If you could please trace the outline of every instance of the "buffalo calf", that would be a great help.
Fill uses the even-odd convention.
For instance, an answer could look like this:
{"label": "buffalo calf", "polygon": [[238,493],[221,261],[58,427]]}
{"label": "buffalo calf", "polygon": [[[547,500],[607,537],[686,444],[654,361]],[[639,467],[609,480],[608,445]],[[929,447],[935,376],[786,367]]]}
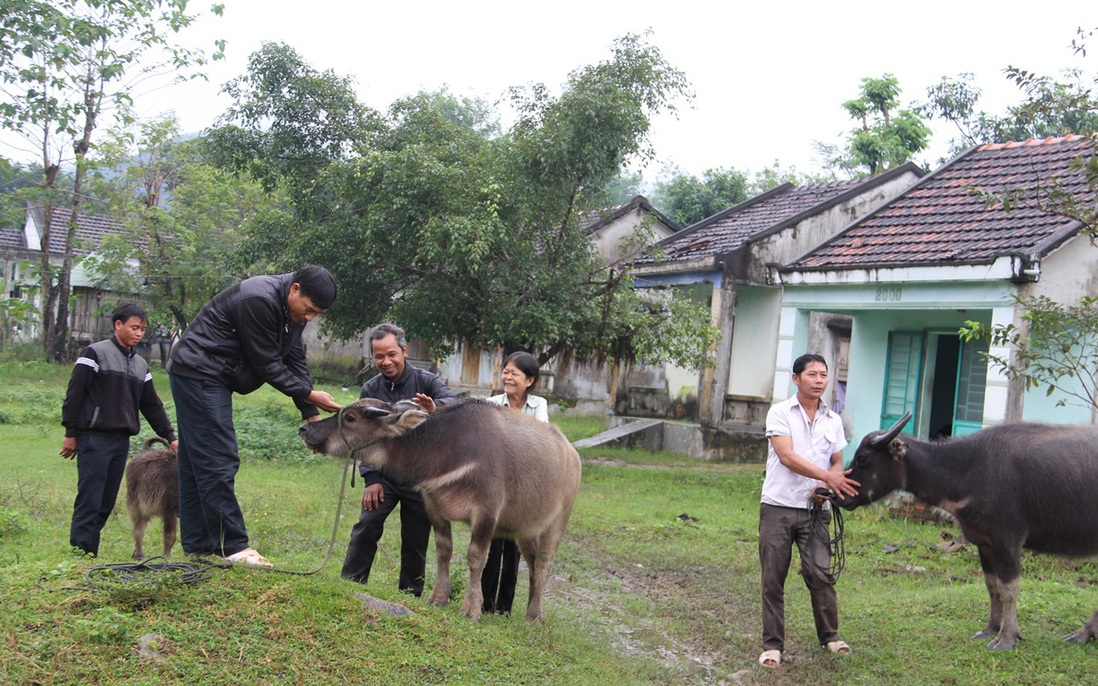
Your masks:
{"label": "buffalo calf", "polygon": [[338,416],[302,425],[299,432],[307,447],[336,456],[354,456],[395,479],[420,489],[435,534],[438,570],[428,603],[442,606],[448,602],[451,591],[449,564],[453,548],[450,521],[468,522],[472,532],[467,554],[470,576],[460,614],[478,620],[482,606],[481,576],[492,538],[515,539],[531,573],[526,621],[541,620],[541,602],[552,560],[572,510],[580,482],[581,466],[577,452],[557,428],[495,404],[474,400],[443,407],[428,415],[406,401],[393,405],[367,397],[343,407]]}
{"label": "buffalo calf", "polygon": [[[150,438],[143,447],[130,461],[126,469],[127,483],[127,509],[131,521],[135,545],[133,560],[145,559],[143,542],[147,526],[154,517],[161,517],[163,524],[163,556],[168,559],[177,536],[178,504],[179,499],[177,458],[163,438]],[[155,447],[158,442],[162,447]]]}

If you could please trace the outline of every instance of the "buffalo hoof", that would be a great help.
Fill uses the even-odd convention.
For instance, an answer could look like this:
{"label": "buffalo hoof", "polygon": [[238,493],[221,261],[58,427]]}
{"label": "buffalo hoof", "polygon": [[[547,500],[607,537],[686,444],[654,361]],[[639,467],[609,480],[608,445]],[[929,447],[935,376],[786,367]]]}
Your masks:
{"label": "buffalo hoof", "polygon": [[458,612],[461,616],[466,617],[475,622],[479,622],[481,618],[481,612],[477,611],[476,612],[470,611],[466,611],[464,608]]}
{"label": "buffalo hoof", "polygon": [[997,635],[997,631],[990,631],[987,629],[984,629],[970,637],[974,640],[984,640],[998,636]]}
{"label": "buffalo hoof", "polygon": [[1015,646],[1015,639],[999,636],[990,642],[987,647],[990,650],[1012,650]]}
{"label": "buffalo hoof", "polygon": [[1081,645],[1095,639],[1094,634],[1085,625],[1084,627],[1069,635],[1064,637],[1064,641],[1077,645]]}
{"label": "buffalo hoof", "polygon": [[449,602],[449,598],[445,597],[441,598],[436,598],[433,594],[428,598],[427,603],[433,606],[439,607],[443,607],[447,606]]}

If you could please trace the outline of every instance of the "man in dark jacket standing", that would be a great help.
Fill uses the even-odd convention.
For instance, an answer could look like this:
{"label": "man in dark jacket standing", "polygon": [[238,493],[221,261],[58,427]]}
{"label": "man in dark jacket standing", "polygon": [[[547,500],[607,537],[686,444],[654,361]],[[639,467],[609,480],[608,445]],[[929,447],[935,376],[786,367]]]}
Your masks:
{"label": "man in dark jacket standing", "polygon": [[101,532],[114,507],[124,471],[129,450],[129,438],[140,431],[139,411],[157,434],[169,442],[171,449],[175,452],[177,444],[171,423],[155,388],[145,360],[136,354],[135,347],[143,338],[147,325],[147,313],[135,304],[122,304],[112,314],[114,336],[86,347],[77,359],[69,383],[62,409],[62,422],[66,430],[60,455],[69,459],[77,458],[78,488],[70,531],[70,544],[90,555],[97,555]]}
{"label": "man in dark jacket standing", "polygon": [[[365,584],[368,579],[386,519],[397,505],[401,504],[401,561],[398,589],[419,596],[423,592],[427,549],[431,527],[421,493],[412,488],[389,479],[373,468],[363,464],[359,467],[365,483],[360,521],[354,526],[341,574],[343,578]],[[360,398],[373,398],[393,403],[403,400],[411,400],[427,413],[458,400],[452,391],[435,375],[415,367],[407,362],[408,349],[404,330],[390,323],[382,323],[373,328],[368,335],[375,365],[381,373],[367,381],[361,389]]]}
{"label": "man in dark jacket standing", "polygon": [[179,433],[180,533],[184,552],[197,555],[221,555],[231,561],[271,567],[271,563],[250,547],[243,516],[235,494],[235,479],[240,463],[232,413],[232,392],[247,394],[268,383],[292,399],[305,420],[316,421],[321,409],[332,412],[340,407],[329,393],[313,389],[300,337],[307,323],[331,306],[337,295],[337,285],[331,274],[321,266],[307,266],[294,273],[252,277],[221,292],[203,307],[174,347],[167,367],[176,410]]}

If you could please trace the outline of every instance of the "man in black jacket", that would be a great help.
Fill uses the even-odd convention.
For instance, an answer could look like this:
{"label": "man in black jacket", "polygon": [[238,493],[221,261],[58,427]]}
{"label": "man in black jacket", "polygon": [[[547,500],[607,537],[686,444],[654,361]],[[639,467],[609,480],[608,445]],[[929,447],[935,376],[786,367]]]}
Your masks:
{"label": "man in black jacket", "polygon": [[331,274],[321,266],[307,266],[295,273],[252,277],[219,293],[199,311],[173,350],[167,367],[180,432],[179,457],[180,492],[179,496],[180,536],[185,553],[200,555],[221,555],[232,561],[271,567],[271,563],[250,547],[242,513],[235,495],[235,479],[240,463],[232,413],[232,392],[247,394],[268,383],[292,399],[306,421],[319,420],[318,408],[332,412],[340,407],[329,393],[313,389],[300,336],[308,322],[331,306],[336,297],[337,285]]}
{"label": "man in black jacket", "polygon": [[[423,591],[427,549],[431,527],[421,493],[412,488],[389,479],[373,468],[364,464],[359,467],[365,483],[360,520],[353,528],[341,575],[346,579],[366,584],[386,520],[397,504],[401,504],[401,561],[398,589],[419,596]],[[435,375],[415,367],[407,362],[408,349],[404,330],[390,323],[382,323],[373,328],[368,335],[375,365],[381,373],[367,381],[361,389],[360,398],[370,397],[392,403],[410,399],[427,413],[458,400],[452,391]]]}
{"label": "man in black jacket", "polygon": [[157,434],[169,442],[171,449],[175,452],[177,444],[171,423],[155,388],[145,360],[136,354],[135,347],[143,338],[147,325],[147,313],[135,304],[122,304],[112,314],[114,336],[86,347],[76,360],[62,408],[62,423],[66,430],[60,455],[69,459],[77,458],[78,486],[70,532],[70,544],[90,555],[97,555],[101,532],[114,507],[124,471],[129,450],[129,438],[140,431],[139,411]]}

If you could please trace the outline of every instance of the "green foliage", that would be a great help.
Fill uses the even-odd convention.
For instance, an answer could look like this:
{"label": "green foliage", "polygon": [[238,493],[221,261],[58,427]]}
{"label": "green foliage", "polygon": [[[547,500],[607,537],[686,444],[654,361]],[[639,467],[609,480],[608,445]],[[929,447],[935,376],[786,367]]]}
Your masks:
{"label": "green foliage", "polygon": [[26,516],[21,513],[0,504],[0,542],[8,542],[12,539],[16,538],[25,534],[29,531],[30,525]]}
{"label": "green foliage", "polygon": [[[1098,75],[1088,74],[1080,67],[1066,68],[1058,78],[1036,74],[1020,67],[1008,66],[1003,70],[1006,78],[1018,88],[1022,96],[1020,102],[1008,106],[1001,115],[978,110],[981,90],[973,84],[974,76],[966,72],[952,78],[944,77],[927,91],[927,102],[923,109],[930,115],[946,120],[956,127],[958,137],[950,142],[954,154],[974,145],[1056,137],[1073,133],[1084,135],[1098,130]],[[1072,44],[1073,52],[1080,58],[1086,58],[1085,44],[1093,35],[1093,31],[1079,28]]]}
{"label": "green foliage", "polygon": [[850,133],[845,154],[834,161],[840,168],[876,175],[903,164],[928,147],[931,131],[926,121],[928,117],[916,109],[900,109],[900,87],[897,79],[889,73],[879,78],[863,78],[861,82],[861,97],[845,102],[841,105],[859,125]]}
{"label": "green foliage", "polygon": [[1045,387],[1047,395],[1062,394],[1056,403],[1061,406],[1070,402],[1098,408],[1098,379],[1093,371],[1098,368],[1098,296],[1084,296],[1072,304],[1058,303],[1045,296],[1026,297],[1017,296],[1014,303],[1023,310],[1019,327],[1012,323],[990,326],[969,320],[959,332],[963,339],[984,338],[994,347],[1007,348],[1009,352],[1004,355],[988,353],[987,358],[1009,378],[1024,380],[1027,389]]}
{"label": "green foliage", "polygon": [[682,227],[686,227],[742,202],[750,197],[752,188],[745,172],[720,168],[705,171],[701,179],[675,171],[669,180],[659,180],[652,202]]}
{"label": "green foliage", "polygon": [[282,459],[294,461],[309,461],[317,458],[309,451],[305,449],[297,433],[297,428],[303,420],[293,405],[288,400],[284,403],[273,402],[260,404],[241,402],[235,403],[233,420],[241,455],[264,459]]}
{"label": "green foliage", "polygon": [[135,621],[133,617],[110,606],[94,609],[91,618],[79,618],[75,620],[77,632],[90,642],[101,644],[120,644],[130,637]]}
{"label": "green foliage", "polygon": [[[510,92],[518,121],[502,136],[491,110],[481,101],[457,98],[446,90],[400,98],[382,118],[356,105],[349,82],[329,72],[318,74],[287,46],[268,44],[251,58],[248,71],[227,90],[236,101],[211,139],[234,169],[247,170],[271,188],[277,178],[292,201],[293,221],[258,221],[249,226],[241,255],[253,265],[288,270],[309,262],[326,265],[341,282],[341,296],[325,316],[325,324],[337,337],[350,337],[378,321],[392,318],[439,353],[460,342],[479,348],[541,349],[545,358],[564,352],[578,359],[602,359],[630,349],[620,336],[640,329],[635,318],[648,316],[648,330],[669,325],[663,312],[654,312],[631,294],[628,278],[601,265],[578,218],[594,208],[628,161],[650,159],[649,122],[658,112],[674,112],[677,100],[689,95],[685,78],[641,37],[630,35],[615,41],[610,60],[574,71],[558,96],[541,83]],[[698,349],[680,354],[700,358]]]}
{"label": "green foliage", "polygon": [[[97,0],[67,0],[63,2],[17,0],[4,4],[0,54],[0,80],[8,97],[0,103],[0,126],[24,138],[33,150],[40,151],[41,188],[38,197],[44,205],[43,244],[49,244],[53,215],[63,213],[69,218],[62,265],[53,266],[48,252],[42,252],[41,271],[45,313],[54,313],[44,324],[46,358],[58,361],[67,357],[70,287],[78,213],[85,197],[84,179],[93,161],[88,157],[96,130],[112,109],[129,103],[136,84],[166,72],[185,79],[190,68],[205,65],[207,58],[203,51],[187,49],[174,42],[174,35],[195,21],[185,1],[133,0],[103,3]],[[75,166],[71,197],[57,182],[59,170],[70,162]],[[219,42],[216,58],[224,44]]]}

